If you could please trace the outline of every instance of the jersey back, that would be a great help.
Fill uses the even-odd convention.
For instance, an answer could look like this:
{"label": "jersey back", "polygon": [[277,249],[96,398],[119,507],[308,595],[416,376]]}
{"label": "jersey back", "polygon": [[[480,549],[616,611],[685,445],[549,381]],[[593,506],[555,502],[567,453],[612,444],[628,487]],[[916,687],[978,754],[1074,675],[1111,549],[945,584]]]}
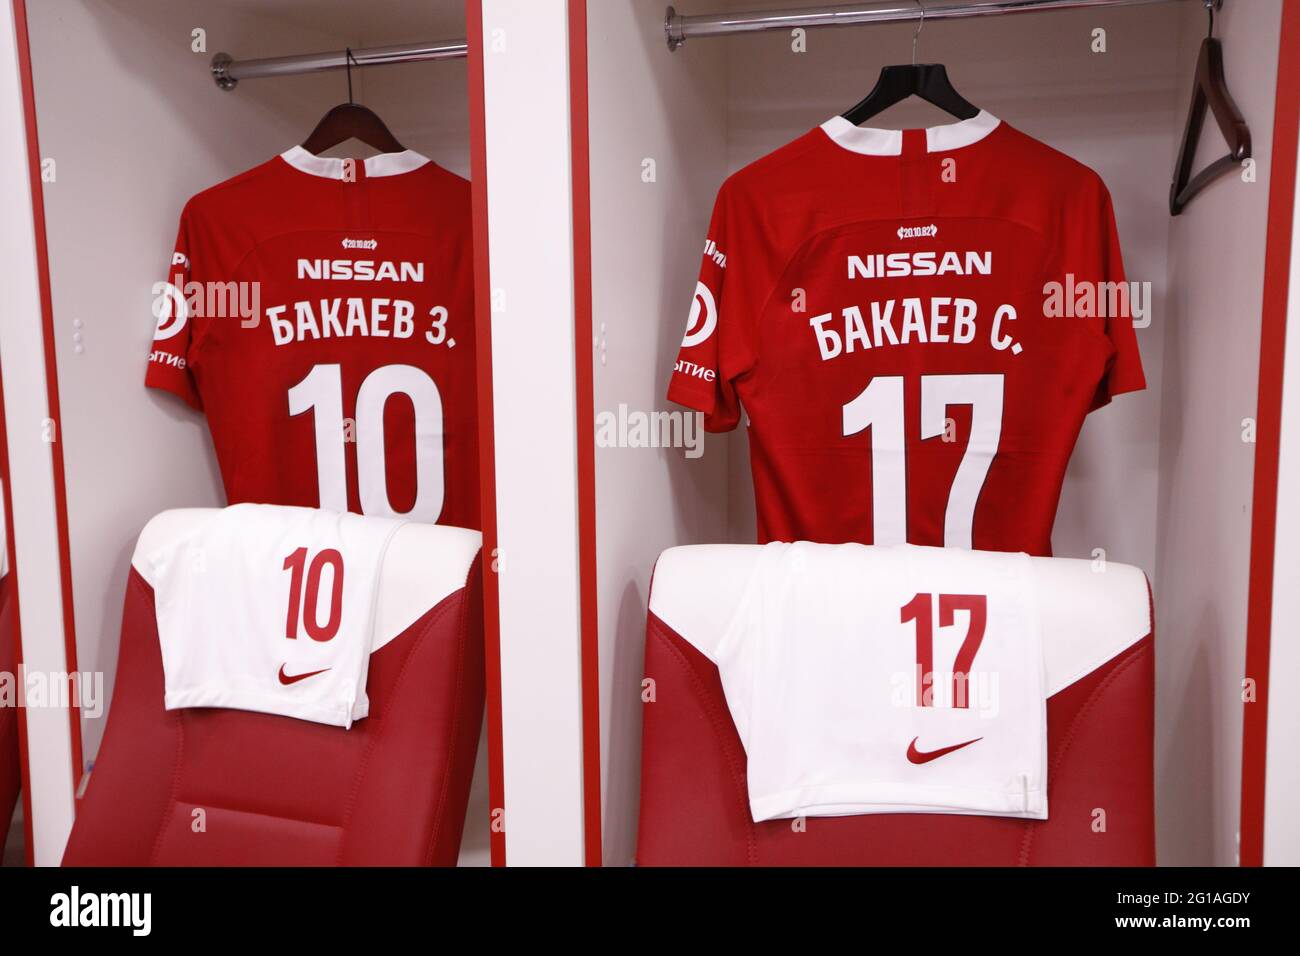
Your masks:
{"label": "jersey back", "polygon": [[479,528],[479,515],[470,195],[468,182],[410,151],[355,161],[317,157],[298,148],[193,197],[183,212],[168,283],[160,284],[154,310],[158,320],[145,384],[173,392],[206,415],[229,504],[252,502],[305,506]]}
{"label": "jersey back", "polygon": [[1069,457],[1086,414],[1118,393],[1144,387],[1109,196],[1100,178],[1078,163],[983,113],[973,119],[929,130],[862,130],[837,118],[733,175],[718,196],[688,326],[671,379],[669,398],[705,413],[706,429],[723,432],[747,417],[760,540],[903,543],[1050,554],[1053,519]]}

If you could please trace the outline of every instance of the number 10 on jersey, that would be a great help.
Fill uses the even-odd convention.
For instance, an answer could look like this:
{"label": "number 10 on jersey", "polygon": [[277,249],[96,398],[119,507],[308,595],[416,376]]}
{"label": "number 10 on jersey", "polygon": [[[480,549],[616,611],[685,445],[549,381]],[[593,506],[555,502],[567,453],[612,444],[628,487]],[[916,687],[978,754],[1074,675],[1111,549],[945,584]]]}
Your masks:
{"label": "number 10 on jersey", "polygon": [[[435,524],[443,509],[445,489],[443,433],[444,421],[442,397],[436,384],[426,372],[412,365],[397,364],[377,367],[364,378],[355,398],[355,436],[360,513],[373,516],[404,517]],[[320,364],[287,392],[291,417],[313,411],[319,507],[338,512],[349,511],[345,445],[346,441],[341,367],[337,364]],[[410,511],[398,512],[389,498],[384,413],[390,398],[404,394],[414,411],[416,494]]]}

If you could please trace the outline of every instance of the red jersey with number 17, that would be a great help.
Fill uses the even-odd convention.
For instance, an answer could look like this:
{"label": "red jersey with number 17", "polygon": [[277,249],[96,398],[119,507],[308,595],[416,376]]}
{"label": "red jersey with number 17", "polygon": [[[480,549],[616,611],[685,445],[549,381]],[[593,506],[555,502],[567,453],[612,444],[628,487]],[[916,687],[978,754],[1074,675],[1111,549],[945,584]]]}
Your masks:
{"label": "red jersey with number 17", "polygon": [[1085,166],[981,112],[972,119],[926,130],[861,129],[838,117],[729,177],[718,194],[687,330],[671,379],[668,398],[704,413],[708,431],[730,430],[746,414],[761,540],[919,544],[1050,554],[1052,528],[1065,469],[1085,415],[1117,394],[1145,387],[1131,315],[1137,311],[1125,280],[1109,195],[1100,178]]}
{"label": "red jersey with number 17", "polygon": [[470,197],[468,182],[411,151],[351,160],[318,157],[298,147],[195,196],[184,207],[168,282],[155,288],[157,324],[145,384],[172,392],[206,414],[228,500],[314,507],[479,528]]}

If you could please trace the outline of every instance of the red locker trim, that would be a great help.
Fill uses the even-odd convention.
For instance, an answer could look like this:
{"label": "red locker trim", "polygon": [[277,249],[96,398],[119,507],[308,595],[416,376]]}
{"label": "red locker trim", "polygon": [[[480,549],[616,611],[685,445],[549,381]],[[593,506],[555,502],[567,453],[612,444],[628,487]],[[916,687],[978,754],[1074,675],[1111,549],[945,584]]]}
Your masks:
{"label": "red locker trim", "polygon": [[1240,830],[1240,865],[1262,866],[1263,862],[1265,776],[1271,623],[1273,601],[1278,473],[1285,338],[1296,179],[1297,136],[1300,119],[1300,2],[1283,3],[1279,53],[1265,261],[1253,500],[1245,676],[1256,680],[1256,702],[1244,704]]}
{"label": "red locker trim", "polygon": [[592,355],[592,286],[587,32],[587,0],[572,0],[568,3],[571,155],[573,204],[574,306],[579,568],[581,648],[584,824],[584,847],[586,866],[602,866],[601,776],[599,694],[600,688],[597,600],[594,391]]}
{"label": "red locker trim", "polygon": [[[27,139],[30,184],[42,318],[48,414],[54,426],[55,441],[51,442],[51,463],[54,488],[62,599],[66,666],[69,675],[78,671],[68,527],[65,474],[61,442],[62,438],[50,273],[49,267],[36,108],[25,0],[14,0],[13,10]],[[70,703],[69,717],[74,791],[79,790],[83,774],[83,762],[80,709],[75,700]],[[25,745],[23,751],[23,768],[25,781],[29,772]],[[25,787],[24,808],[29,813],[29,797]],[[19,638],[18,660],[22,659],[21,642]]]}
{"label": "red locker trim", "polygon": [[466,0],[468,83],[471,144],[471,178],[479,434],[481,518],[483,538],[483,583],[489,795],[491,810],[490,855],[492,866],[506,866],[505,831],[498,828],[498,814],[504,814],[505,803],[503,761],[502,710],[500,655],[499,591],[496,567],[497,536],[492,358],[491,288],[489,261],[488,207],[482,12],[482,0]]}

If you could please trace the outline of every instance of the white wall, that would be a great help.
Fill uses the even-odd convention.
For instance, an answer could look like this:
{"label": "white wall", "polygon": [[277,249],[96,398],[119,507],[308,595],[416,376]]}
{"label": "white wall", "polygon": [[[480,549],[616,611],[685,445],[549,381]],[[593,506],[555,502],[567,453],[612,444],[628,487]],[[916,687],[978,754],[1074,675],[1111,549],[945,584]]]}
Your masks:
{"label": "white wall", "polygon": [[[635,412],[674,408],[665,399],[666,384],[682,337],[714,194],[725,173],[725,99],[714,94],[725,86],[724,62],[703,45],[669,56],[662,38],[663,3],[653,0],[634,3],[596,2],[588,4],[589,30],[594,383],[596,415],[617,414],[620,404]],[[628,865],[634,855],[639,779],[643,638],[651,572],[656,556],[671,545],[726,540],[728,441],[709,434],[701,457],[688,461],[682,449],[596,447],[597,558],[605,860],[608,865]],[[643,162],[654,161],[655,181],[643,182]]]}
{"label": "white wall", "polygon": [[[1277,0],[1235,0],[1226,5],[1215,32],[1223,41],[1226,79],[1251,130],[1258,178],[1250,185],[1231,175],[1213,184],[1172,222],[1159,491],[1160,527],[1156,574],[1158,767],[1157,786],[1160,860],[1171,865],[1236,863],[1241,779],[1242,679],[1244,668],[1254,444],[1242,441],[1243,420],[1256,415],[1264,248],[1281,3]],[[1179,120],[1185,113],[1195,59],[1207,25],[1203,11],[1188,9],[1180,17]],[[1208,119],[1198,168],[1227,151],[1212,121]],[[1278,566],[1275,588],[1286,589],[1285,568]],[[1285,632],[1275,632],[1274,647],[1286,639]]]}
{"label": "white wall", "polygon": [[[232,93],[218,90],[207,71],[211,55],[222,50],[240,59],[464,36],[464,4],[458,0],[351,2],[344,0],[219,0],[39,0],[28,4],[42,156],[55,160],[58,180],[45,186],[79,667],[104,674],[106,694],[111,694],[124,588],[135,536],[151,515],[169,507],[224,504],[206,423],[181,403],[142,386],[152,329],[152,284],[164,277],[181,208],[189,196],[301,142],[328,108],[347,98],[344,72],[244,81]],[[354,98],[375,108],[401,142],[464,176],[469,166],[466,66],[464,60],[354,70]],[[482,747],[462,862],[487,862],[486,748]],[[105,720],[83,722],[86,760],[94,760]],[[206,29],[207,52],[191,52],[191,30]],[[364,155],[371,151],[354,143],[334,151],[339,155]]]}

